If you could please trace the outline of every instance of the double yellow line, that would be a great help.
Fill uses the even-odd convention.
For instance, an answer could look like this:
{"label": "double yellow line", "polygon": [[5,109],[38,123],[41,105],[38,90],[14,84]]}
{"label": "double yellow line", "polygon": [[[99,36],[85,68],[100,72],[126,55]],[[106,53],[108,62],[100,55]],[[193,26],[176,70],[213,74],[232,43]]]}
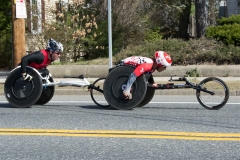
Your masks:
{"label": "double yellow line", "polygon": [[172,132],[150,131],[131,131],[109,130],[68,130],[46,129],[17,129],[5,128],[1,128],[0,131],[0,135],[6,135],[27,136],[67,136],[72,137],[70,136],[79,137],[96,137],[117,138],[140,138],[161,139],[168,139],[189,140],[202,140],[207,141],[205,140],[216,141],[240,141],[240,133],[211,133],[189,132]]}

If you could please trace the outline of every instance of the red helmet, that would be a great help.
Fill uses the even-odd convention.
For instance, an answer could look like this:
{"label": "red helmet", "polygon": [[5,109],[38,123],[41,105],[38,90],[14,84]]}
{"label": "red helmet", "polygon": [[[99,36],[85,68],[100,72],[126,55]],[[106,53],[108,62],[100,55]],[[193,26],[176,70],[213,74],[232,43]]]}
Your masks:
{"label": "red helmet", "polygon": [[165,67],[171,66],[172,62],[172,60],[170,56],[170,55],[163,51],[156,51],[155,54],[156,64],[157,62],[158,66],[167,66]]}

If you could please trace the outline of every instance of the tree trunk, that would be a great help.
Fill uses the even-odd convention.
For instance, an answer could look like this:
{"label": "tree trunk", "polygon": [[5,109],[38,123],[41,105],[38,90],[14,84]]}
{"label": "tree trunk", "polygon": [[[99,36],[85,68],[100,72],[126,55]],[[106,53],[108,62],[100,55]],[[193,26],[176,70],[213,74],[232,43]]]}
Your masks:
{"label": "tree trunk", "polygon": [[197,38],[199,38],[203,36],[204,36],[207,24],[206,5],[206,1],[204,0],[195,0],[196,16],[196,26]]}
{"label": "tree trunk", "polygon": [[187,2],[186,6],[182,12],[179,19],[179,30],[177,34],[178,38],[186,39],[187,40],[189,39],[188,28],[190,15],[191,9],[191,0],[187,0]]}

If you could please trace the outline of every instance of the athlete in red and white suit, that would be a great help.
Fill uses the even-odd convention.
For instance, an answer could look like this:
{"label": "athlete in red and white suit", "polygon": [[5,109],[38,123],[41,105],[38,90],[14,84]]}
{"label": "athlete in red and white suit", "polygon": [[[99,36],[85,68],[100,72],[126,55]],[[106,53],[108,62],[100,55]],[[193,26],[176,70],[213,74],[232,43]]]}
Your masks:
{"label": "athlete in red and white suit", "polygon": [[[135,56],[129,57],[121,61],[121,64],[128,65],[132,65],[136,67],[134,71],[130,75],[127,84],[126,88],[123,92],[124,95],[126,99],[132,99],[131,89],[132,85],[136,79],[138,77],[145,73],[149,72],[152,73],[156,70],[159,72],[165,71],[166,67],[171,66],[172,62],[170,55],[169,56],[166,52],[160,51],[156,51],[154,57],[155,58],[151,58],[139,56]],[[155,85],[157,84],[152,84]]]}

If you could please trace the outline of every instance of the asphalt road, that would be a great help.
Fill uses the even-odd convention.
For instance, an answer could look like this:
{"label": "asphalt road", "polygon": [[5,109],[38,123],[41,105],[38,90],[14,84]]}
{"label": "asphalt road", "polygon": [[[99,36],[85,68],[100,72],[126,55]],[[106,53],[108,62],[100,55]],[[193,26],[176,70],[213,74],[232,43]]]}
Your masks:
{"label": "asphalt road", "polygon": [[240,101],[239,96],[231,96],[227,104],[222,109],[215,111],[205,109],[198,103],[195,96],[162,96],[156,95],[152,101],[147,105],[143,107],[130,110],[116,110],[112,108],[102,108],[95,105],[91,100],[90,95],[82,96],[72,96],[54,96],[52,100],[47,104],[42,106],[36,105],[31,108],[14,108],[6,102],[5,97],[0,96],[0,159],[65,159],[139,159],[200,159],[204,160],[209,159],[231,159],[235,160],[240,159],[239,149],[240,151]]}

